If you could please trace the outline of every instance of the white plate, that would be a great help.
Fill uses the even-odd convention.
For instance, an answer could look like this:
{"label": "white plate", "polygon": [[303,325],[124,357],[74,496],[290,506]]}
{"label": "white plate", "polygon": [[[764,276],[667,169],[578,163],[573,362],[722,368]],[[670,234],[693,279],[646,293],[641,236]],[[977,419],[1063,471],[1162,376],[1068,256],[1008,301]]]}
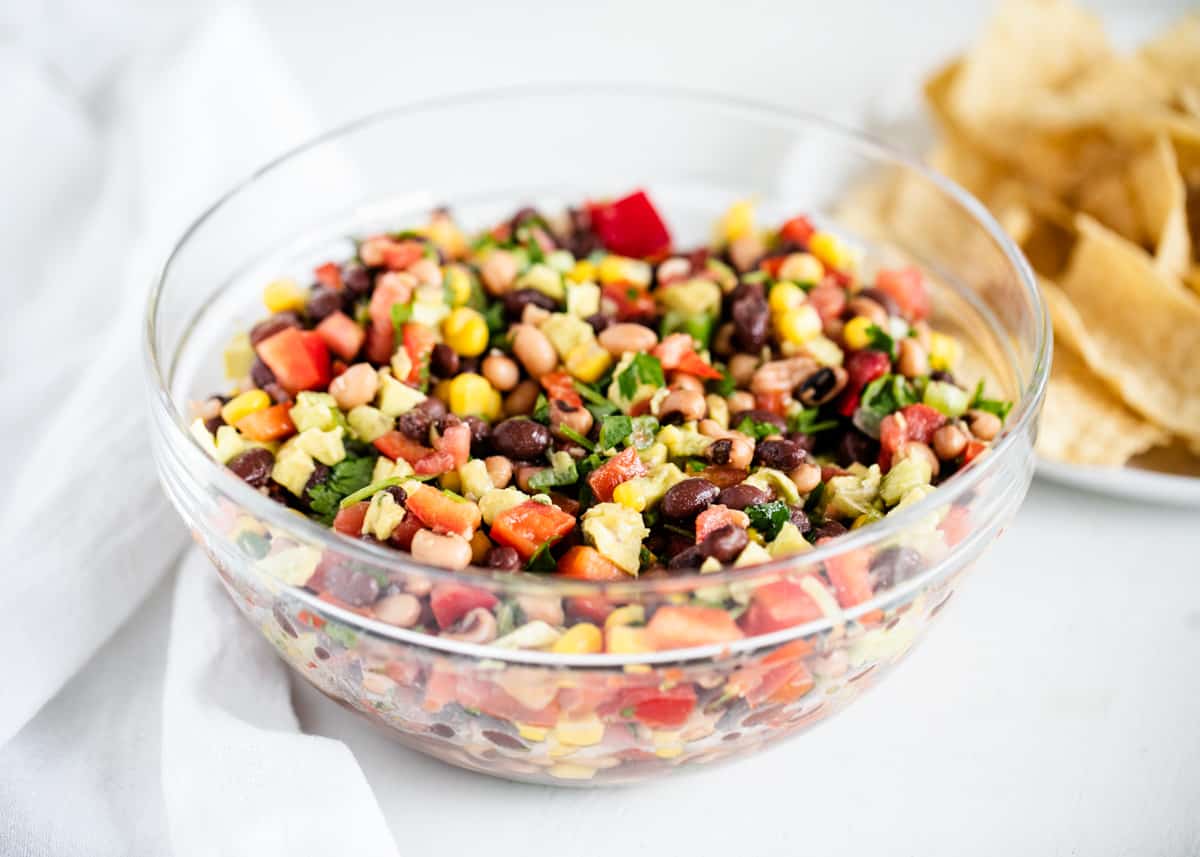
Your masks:
{"label": "white plate", "polygon": [[1172,474],[1130,467],[1109,468],[1067,464],[1039,458],[1037,464],[1037,475],[1042,478],[1079,489],[1127,499],[1167,504],[1200,507],[1200,477]]}

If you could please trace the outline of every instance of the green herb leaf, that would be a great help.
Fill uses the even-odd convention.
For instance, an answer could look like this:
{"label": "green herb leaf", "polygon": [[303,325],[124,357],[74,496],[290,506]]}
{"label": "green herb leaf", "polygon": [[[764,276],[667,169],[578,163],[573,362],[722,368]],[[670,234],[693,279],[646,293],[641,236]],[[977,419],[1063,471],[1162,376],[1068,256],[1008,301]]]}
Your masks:
{"label": "green herb leaf", "polygon": [[984,381],[980,380],[974,391],[969,408],[984,411],[995,415],[1003,422],[1007,417],[1013,405],[1012,401],[989,399],[983,396]]}
{"label": "green herb leaf", "polygon": [[776,537],[784,524],[790,520],[790,512],[786,504],[781,499],[766,503],[749,506],[744,510],[750,519],[751,524],[766,540],[770,541]]}
{"label": "green herb leaf", "polygon": [[328,479],[324,482],[310,487],[307,492],[309,507],[314,516],[326,524],[330,524],[337,513],[343,498],[353,494],[369,484],[374,468],[377,456],[348,457],[332,467]]}
{"label": "green herb leaf", "polygon": [[789,431],[811,435],[837,427],[840,423],[835,419],[820,420],[819,408],[800,409],[789,417]]}
{"label": "green herb leaf", "polygon": [[753,438],[757,441],[770,436],[781,434],[779,426],[772,422],[762,421],[757,421],[746,415],[737,425],[736,430]]}
{"label": "green herb leaf", "polygon": [[339,508],[346,508],[358,502],[368,499],[378,492],[390,487],[398,485],[405,479],[401,477],[390,477],[378,482],[372,483],[346,496],[340,501]]}
{"label": "green herb leaf", "polygon": [[538,490],[572,484],[578,481],[578,470],[574,460],[570,460],[567,466],[561,468],[557,467],[550,467],[536,473],[528,479],[530,488]]}
{"label": "green herb leaf", "polygon": [[633,420],[628,416],[622,414],[609,416],[603,419],[599,436],[599,449],[611,449],[626,441],[633,431]]}
{"label": "green herb leaf", "polygon": [[713,380],[709,382],[709,391],[720,396],[726,398],[732,395],[736,390],[736,384],[732,376],[727,367],[722,365],[716,367],[722,373],[722,378],[718,380]]}
{"label": "green herb leaf", "polygon": [[860,406],[872,412],[881,418],[898,410],[919,401],[918,394],[908,380],[898,375],[885,375],[868,384],[862,394]]}
{"label": "green herb leaf", "polygon": [[894,338],[886,331],[877,325],[871,324],[867,330],[867,334],[869,341],[869,348],[882,352],[894,358],[896,353],[896,346]]}
{"label": "green herb leaf", "polygon": [[619,411],[618,407],[594,388],[577,380],[572,383],[577,391],[585,401],[585,406],[592,414],[595,419],[602,419]]}
{"label": "green herb leaf", "polygon": [[566,424],[562,424],[557,428],[561,434],[584,448],[590,452],[595,450],[596,446],[584,436]]}
{"label": "green herb leaf", "polygon": [[549,424],[549,417],[548,402],[544,394],[539,394],[532,413],[531,418],[535,421],[545,424]]}
{"label": "green herb leaf", "polygon": [[617,377],[618,387],[623,398],[629,401],[636,393],[642,384],[658,388],[665,386],[665,380],[662,367],[658,358],[646,353],[638,353],[628,367]]}
{"label": "green herb leaf", "polygon": [[404,324],[408,322],[411,318],[413,310],[412,302],[405,304],[397,303],[392,305],[390,312],[393,328],[397,336],[401,335]]}
{"label": "green herb leaf", "polygon": [[533,572],[550,572],[555,571],[557,567],[556,562],[550,552],[551,545],[551,541],[548,540],[541,544],[527,562],[525,566],[525,570]]}

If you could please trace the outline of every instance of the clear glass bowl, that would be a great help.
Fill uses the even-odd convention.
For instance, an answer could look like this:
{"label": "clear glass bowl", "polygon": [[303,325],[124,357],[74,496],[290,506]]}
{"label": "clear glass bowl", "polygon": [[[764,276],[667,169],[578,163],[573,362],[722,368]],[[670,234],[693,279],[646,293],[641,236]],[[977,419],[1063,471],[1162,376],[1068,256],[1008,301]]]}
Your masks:
{"label": "clear glass bowl", "polygon": [[[316,687],[412,747],[459,766],[507,778],[554,784],[623,783],[744,754],[829,718],[882,678],[917,641],[971,566],[1015,513],[1032,479],[1034,433],[1048,371],[1049,326],[1029,268],[982,206],[945,179],[857,134],[816,118],[727,99],[676,91],[577,86],[518,90],[447,99],[386,111],[325,135],[277,159],[228,193],[188,230],[165,265],[149,301],[147,327],[153,449],[166,491],[210,557],[234,602],[297,671]],[[919,263],[936,283],[934,324],[957,333],[968,346],[971,368],[1017,404],[993,449],[918,504],[809,553],[746,570],[614,584],[575,582],[526,574],[452,573],[416,564],[405,554],[340,536],[260,495],[207,457],[186,431],[188,403],[222,388],[220,350],[230,335],[261,317],[260,286],[276,276],[350,253],[346,237],[414,222],[435,205],[450,205],[461,223],[479,227],[527,203],[547,208],[645,186],[685,244],[704,240],[715,219],[733,199],[756,198],[765,223],[803,212],[863,243],[867,266],[904,259]],[[526,615],[602,622],[613,606],[639,605],[646,616],[663,604],[714,603],[740,616],[748,635],[735,643],[629,655],[568,655],[497,647],[400,628],[324,600],[276,575],[298,559],[360,568],[424,600],[434,588],[466,584],[499,614],[519,603]],[[842,612],[834,601],[822,618],[797,624],[795,609],[806,584],[844,563],[869,563],[886,573],[873,600]],[[869,224],[844,212],[847,198],[872,177],[919,199],[935,219],[883,218]],[[904,559],[889,586],[886,571]]]}

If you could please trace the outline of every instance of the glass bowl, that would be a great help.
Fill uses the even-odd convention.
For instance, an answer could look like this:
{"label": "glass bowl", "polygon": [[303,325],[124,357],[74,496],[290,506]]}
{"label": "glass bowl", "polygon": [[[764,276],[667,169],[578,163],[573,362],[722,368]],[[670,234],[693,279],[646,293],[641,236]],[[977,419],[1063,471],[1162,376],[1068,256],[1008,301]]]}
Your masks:
{"label": "glass bowl", "polygon": [[[968,569],[1009,521],[1026,494],[1033,470],[1032,447],[1050,359],[1047,318],[1027,264],[982,206],[955,185],[876,143],[819,118],[697,93],[602,86],[516,89],[433,101],[382,112],[322,136],[278,158],[225,195],[189,228],[164,266],[149,301],[147,327],[153,450],[166,492],[212,560],[232,600],[299,674],[337,702],[388,729],[402,743],[461,767],[517,780],[558,784],[624,783],[745,754],[807,729],[838,712],[886,675],[923,634]],[[866,267],[905,259],[921,265],[934,284],[935,322],[966,343],[972,374],[986,374],[994,392],[1016,400],[1005,430],[988,453],[918,503],[810,552],[746,570],[617,583],[576,582],[524,573],[450,572],[413,563],[407,554],[341,536],[259,494],[209,458],[187,432],[188,403],[221,389],[220,350],[231,334],[258,319],[262,283],[351,253],[346,237],[397,228],[447,204],[466,226],[484,226],[526,203],[553,210],[589,197],[616,195],[637,186],[648,189],[683,244],[705,239],[716,217],[735,199],[754,197],[766,223],[802,212],[862,243]],[[297,586],[317,565],[366,571],[391,592],[416,595],[427,615],[431,598],[467,598],[501,626],[537,617],[558,625],[589,621],[613,635],[667,605],[703,605],[731,612],[745,635],[729,643],[626,654],[564,654],[500,646],[393,625]],[[934,217],[864,217],[846,206],[866,181],[917,198]],[[871,600],[843,611],[827,585],[847,563],[869,565],[877,589]]]}

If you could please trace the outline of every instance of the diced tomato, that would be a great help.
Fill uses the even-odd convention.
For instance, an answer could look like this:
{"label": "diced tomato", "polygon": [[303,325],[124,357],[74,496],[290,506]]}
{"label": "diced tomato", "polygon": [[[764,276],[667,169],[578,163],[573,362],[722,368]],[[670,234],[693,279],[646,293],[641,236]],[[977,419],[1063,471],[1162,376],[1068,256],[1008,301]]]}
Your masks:
{"label": "diced tomato", "polygon": [[413,538],[417,532],[423,528],[423,524],[414,514],[407,514],[395,527],[389,539],[390,544],[404,550],[410,550]]}
{"label": "diced tomato", "polygon": [[780,255],[763,259],[759,264],[759,268],[767,273],[773,279],[778,279],[782,267],[787,256]]}
{"label": "diced tomato", "polygon": [[694,688],[685,682],[666,689],[655,686],[632,687],[623,689],[615,699],[598,709],[601,716],[625,718],[627,714],[632,714],[633,719],[652,729],[675,729],[684,725],[695,708],[697,700]]}
{"label": "diced tomato", "polygon": [[895,301],[904,317],[911,321],[921,320],[929,315],[931,308],[930,296],[921,272],[918,268],[911,266],[900,268],[882,269],[877,272],[875,286]]}
{"label": "diced tomato", "polygon": [[880,426],[880,440],[883,447],[893,452],[905,441],[916,441],[927,444],[931,442],[933,434],[946,423],[946,416],[930,406],[918,403],[906,406],[898,411],[885,417]]}
{"label": "diced tomato", "polygon": [[813,680],[803,659],[812,652],[812,647],[806,640],[796,640],[781,647],[760,660],[740,669],[731,676],[725,687],[725,692],[741,695],[752,708],[766,701],[777,702],[793,701],[813,689]]}
{"label": "diced tomato", "polygon": [[640,258],[661,256],[669,252],[671,244],[671,237],[667,227],[644,191],[638,190],[618,200],[604,204],[588,204],[591,224],[607,250],[621,255]]}
{"label": "diced tomato", "polygon": [[338,511],[333,522],[333,527],[336,531],[349,536],[356,537],[362,533],[362,525],[371,503],[365,501],[361,501]]}
{"label": "diced tomato", "polygon": [[730,525],[744,529],[749,526],[749,518],[744,512],[719,504],[713,504],[698,515],[695,522],[697,544],[701,543],[709,534],[725,526]]}
{"label": "diced tomato", "polygon": [[[825,563],[827,575],[833,586],[835,595],[840,606],[844,608],[849,608],[869,600],[873,595],[869,570],[869,557],[863,550],[853,550],[831,557]],[[827,539],[820,539],[817,544],[823,543]]]}
{"label": "diced tomato", "polygon": [[436,583],[430,592],[430,606],[439,627],[444,629],[452,625],[473,609],[479,607],[490,609],[496,605],[498,600],[495,595],[486,590],[457,583]]}
{"label": "diced tomato", "polygon": [[434,442],[434,448],[440,452],[450,456],[453,469],[466,463],[470,457],[471,437],[470,427],[465,424],[457,424],[444,429]]}
{"label": "diced tomato", "polygon": [[406,322],[403,328],[403,344],[412,364],[412,368],[406,382],[411,383],[417,383],[420,379],[422,367],[426,365],[437,340],[435,333],[432,329],[425,325],[417,322]]}
{"label": "diced tomato", "polygon": [[429,672],[425,685],[422,707],[426,712],[436,712],[457,700],[457,682],[458,674],[456,670],[446,662],[435,661]]}
{"label": "diced tomato", "polygon": [[332,352],[347,361],[352,360],[362,347],[366,334],[363,328],[352,319],[339,311],[328,316],[317,325],[315,330]]}
{"label": "diced tomato", "polygon": [[822,283],[808,293],[808,302],[817,312],[823,323],[840,317],[844,311],[847,303],[846,290],[836,285]]}
{"label": "diced tomato", "polygon": [[766,392],[755,394],[755,408],[768,411],[779,416],[785,416],[790,397],[789,393],[785,392]]}
{"label": "diced tomato", "polygon": [[289,413],[291,407],[289,403],[279,403],[263,410],[248,414],[237,422],[236,429],[247,438],[254,441],[265,442],[280,440],[294,434],[296,430]]}
{"label": "diced tomato", "polygon": [[801,215],[792,218],[785,222],[780,229],[780,238],[786,241],[806,246],[816,230],[810,219],[805,216]]}
{"label": "diced tomato", "polygon": [[464,499],[456,498],[425,484],[408,493],[406,508],[429,528],[441,533],[453,533],[469,540],[481,522],[481,514],[477,505]]}
{"label": "diced tomato", "polygon": [[513,548],[527,561],[543,544],[556,542],[574,529],[576,519],[554,506],[530,500],[520,505],[502,512],[494,518],[490,533],[491,540]]}
{"label": "diced tomato", "polygon": [[272,371],[281,385],[292,395],[305,390],[320,389],[327,385],[330,378],[330,363],[328,350],[320,336],[310,331],[303,331],[297,328],[286,328],[259,342],[256,347],[257,354]]}
{"label": "diced tomato", "polygon": [[455,469],[454,458],[449,452],[434,451],[414,462],[413,467],[415,473],[422,476],[439,475]]}
{"label": "diced tomato", "polygon": [[987,444],[975,439],[971,439],[967,443],[962,454],[963,467],[967,465],[977,458],[988,448]]}
{"label": "diced tomato", "polygon": [[433,452],[431,448],[421,445],[404,434],[396,430],[392,430],[376,439],[373,444],[383,455],[395,461],[403,459],[411,465]]}
{"label": "diced tomato", "polygon": [[761,635],[822,618],[822,610],[800,584],[786,580],[780,580],[755,589],[750,606],[739,620],[739,625],[747,636]]}
{"label": "diced tomato", "polygon": [[628,283],[621,282],[604,284],[602,291],[603,296],[615,304],[618,321],[646,321],[655,317],[657,310],[656,304],[654,299],[647,289]]}
{"label": "diced tomato", "polygon": [[629,578],[624,571],[590,546],[577,545],[569,549],[558,562],[558,575],[574,579],[602,581],[618,581]]}
{"label": "diced tomato", "polygon": [[650,352],[659,359],[664,370],[678,370],[700,378],[719,379],[723,377],[721,373],[702,359],[695,350],[692,337],[685,333],[675,333],[669,335]]}
{"label": "diced tomato", "polygon": [[394,328],[391,321],[381,321],[371,320],[366,332],[366,355],[371,362],[385,364],[389,362],[394,350]]}
{"label": "diced tomato", "polygon": [[424,245],[417,241],[407,240],[397,243],[393,242],[390,246],[386,246],[383,251],[383,263],[389,270],[396,271],[404,270],[419,260],[424,256]]}
{"label": "diced tomato", "polygon": [[601,596],[573,596],[567,598],[565,602],[565,609],[570,616],[597,624],[601,624],[616,607],[612,602]]}
{"label": "diced tomato", "polygon": [[338,290],[342,289],[342,275],[340,266],[333,262],[328,262],[318,266],[315,270],[315,277],[319,283],[331,289]]}
{"label": "diced tomato", "polygon": [[723,609],[714,607],[678,606],[662,606],[656,611],[646,627],[647,634],[654,648],[658,650],[689,647],[728,642],[742,638],[743,634],[729,613]]}
{"label": "diced tomato", "polygon": [[862,391],[869,383],[886,374],[891,368],[890,358],[882,352],[871,350],[853,351],[846,357],[845,364],[847,375],[847,383],[839,404],[839,412],[844,416],[852,416],[859,405]]}
{"label": "diced tomato", "polygon": [[581,407],[583,403],[580,395],[575,388],[571,376],[565,372],[551,372],[542,376],[539,380],[549,397],[576,408]]}
{"label": "diced tomato", "polygon": [[960,543],[970,533],[970,511],[964,506],[951,506],[940,523],[939,527],[947,544],[952,547]]}
{"label": "diced tomato", "polygon": [[603,465],[590,473],[588,477],[588,483],[598,502],[612,502],[613,492],[617,485],[634,478],[646,475],[648,471],[634,447],[628,447],[609,460]]}

